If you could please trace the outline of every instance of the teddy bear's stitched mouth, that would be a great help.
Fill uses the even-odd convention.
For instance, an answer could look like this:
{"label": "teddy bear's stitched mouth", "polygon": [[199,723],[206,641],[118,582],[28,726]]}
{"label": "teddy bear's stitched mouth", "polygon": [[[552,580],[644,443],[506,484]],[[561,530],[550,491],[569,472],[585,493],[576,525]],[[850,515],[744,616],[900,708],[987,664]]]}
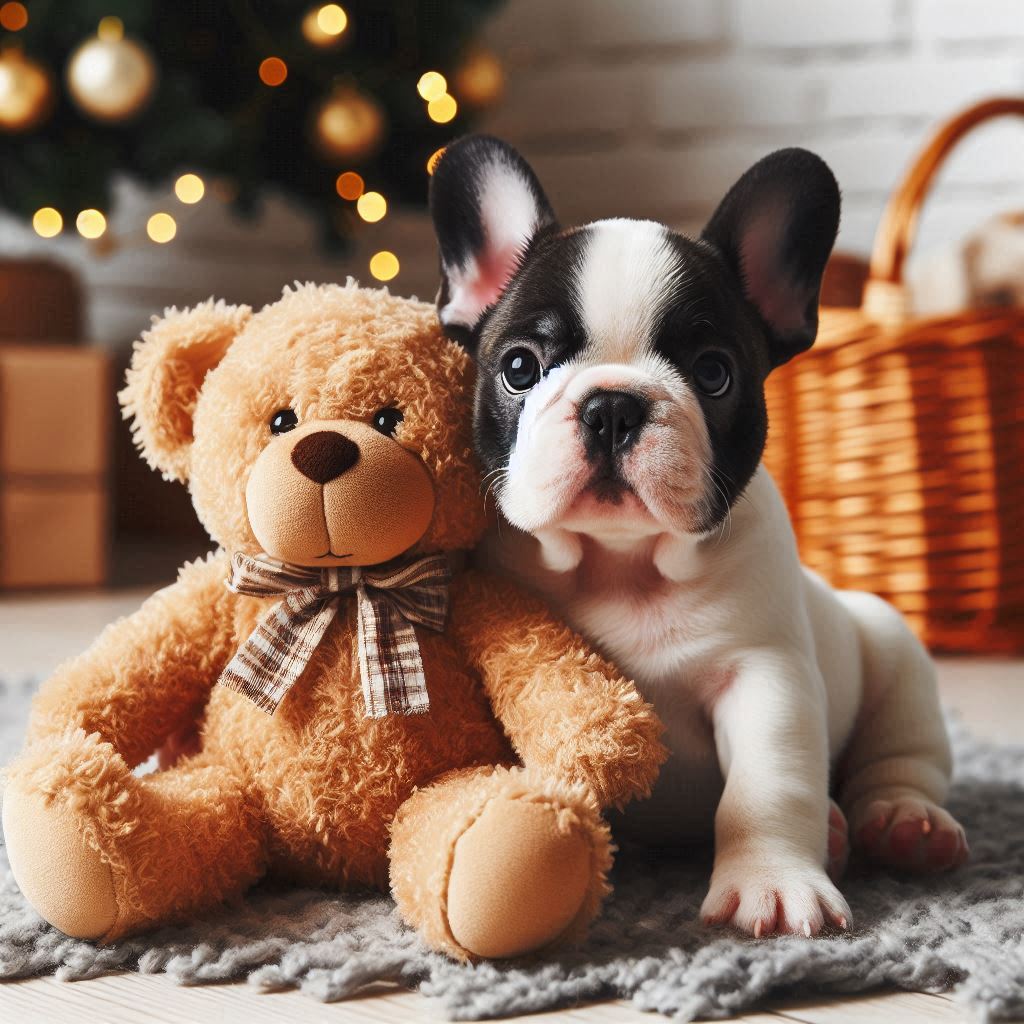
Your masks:
{"label": "teddy bear's stitched mouth", "polygon": [[339,554],[334,552],[329,548],[328,551],[318,556],[314,556],[318,559],[321,559],[329,557],[340,558],[347,558],[352,557],[352,553]]}

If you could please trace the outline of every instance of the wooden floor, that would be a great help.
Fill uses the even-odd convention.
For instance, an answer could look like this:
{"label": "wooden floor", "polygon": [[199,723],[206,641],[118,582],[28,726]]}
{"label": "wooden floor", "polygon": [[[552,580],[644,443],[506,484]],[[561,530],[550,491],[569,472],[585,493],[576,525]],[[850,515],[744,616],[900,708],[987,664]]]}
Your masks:
{"label": "wooden floor", "polygon": [[[0,985],[0,1022],[68,1022],[72,1024],[137,1024],[142,1021],[172,1024],[195,1021],[252,1024],[287,1022],[345,1024],[442,1020],[430,1001],[418,994],[382,986],[354,999],[326,1006],[296,992],[260,994],[241,984],[182,988],[162,976],[122,974],[84,982],[62,983],[50,977]],[[146,593],[132,591],[0,599],[0,649],[4,676],[45,674],[64,658],[83,649],[107,622],[136,608]],[[1024,741],[1024,661],[944,660],[939,667],[943,697],[977,733],[1004,742]],[[946,995],[886,993],[866,997],[772,1005],[763,1011],[733,1019],[751,1024],[787,1021],[814,1024],[921,1024],[925,1022],[967,1022],[970,1018]],[[659,1018],[638,1011],[626,1002],[610,1002],[533,1015],[529,1022],[576,1022],[580,1024],[651,1024]]]}

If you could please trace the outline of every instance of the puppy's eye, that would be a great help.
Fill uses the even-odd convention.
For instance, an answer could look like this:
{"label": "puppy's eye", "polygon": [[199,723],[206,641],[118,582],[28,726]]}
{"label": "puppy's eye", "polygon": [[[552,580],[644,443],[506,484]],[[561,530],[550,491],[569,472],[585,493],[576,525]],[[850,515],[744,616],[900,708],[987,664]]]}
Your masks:
{"label": "puppy's eye", "polygon": [[507,390],[514,394],[521,394],[527,392],[541,379],[542,373],[540,363],[536,356],[531,350],[524,348],[513,348],[502,357],[501,368],[501,375],[503,383]]}
{"label": "puppy's eye", "polygon": [[720,357],[710,354],[706,354],[699,357],[693,365],[692,376],[699,390],[710,397],[721,397],[729,390],[731,383],[731,372],[727,363]]}
{"label": "puppy's eye", "polygon": [[295,413],[292,409],[283,409],[276,412],[269,422],[270,430],[273,435],[277,435],[288,432],[296,427],[299,422]]}
{"label": "puppy's eye", "polygon": [[398,409],[388,407],[377,411],[373,416],[371,422],[375,429],[386,436],[393,437],[397,429],[399,423],[403,422],[404,416]]}

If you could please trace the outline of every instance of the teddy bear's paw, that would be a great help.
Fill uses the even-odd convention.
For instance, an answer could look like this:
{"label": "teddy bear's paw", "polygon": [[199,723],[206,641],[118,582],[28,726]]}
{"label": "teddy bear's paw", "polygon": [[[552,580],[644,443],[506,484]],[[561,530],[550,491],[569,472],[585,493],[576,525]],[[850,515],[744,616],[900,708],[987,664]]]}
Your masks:
{"label": "teddy bear's paw", "polygon": [[41,917],[64,933],[75,938],[98,939],[108,934],[115,924],[118,910],[110,868],[84,837],[81,817],[64,801],[49,799],[40,792],[26,791],[11,783],[3,794],[3,830],[12,872],[24,896]]}
{"label": "teddy bear's paw", "polygon": [[968,860],[969,850],[964,829],[949,812],[924,798],[902,797],[898,799],[872,801],[855,813],[853,831],[855,845],[869,860],[895,869],[920,872],[937,872],[959,867]]}
{"label": "teddy bear's paw", "polygon": [[595,837],[586,824],[561,806],[539,800],[500,797],[491,800],[456,842],[447,893],[447,913],[449,928],[458,945],[475,957],[496,958],[516,956],[545,947],[571,932],[593,914],[597,900],[591,897],[595,886],[602,887],[601,878],[595,878]]}

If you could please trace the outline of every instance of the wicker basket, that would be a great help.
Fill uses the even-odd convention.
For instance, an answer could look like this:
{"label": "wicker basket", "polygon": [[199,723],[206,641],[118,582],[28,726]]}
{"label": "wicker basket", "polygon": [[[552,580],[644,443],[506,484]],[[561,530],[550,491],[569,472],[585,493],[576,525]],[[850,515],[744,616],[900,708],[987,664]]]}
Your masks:
{"label": "wicker basket", "polygon": [[1024,113],[1024,99],[1005,98],[981,103],[947,123],[925,148],[888,204],[877,234],[863,303],[859,309],[823,309],[817,346],[769,378],[768,401],[771,434],[765,461],[786,497],[805,562],[839,587],[872,591],[896,604],[929,647],[950,652],[1024,652],[1024,308],[972,309],[947,318],[915,319],[909,314],[901,276],[921,205],[944,157],[971,128],[994,117]]}

